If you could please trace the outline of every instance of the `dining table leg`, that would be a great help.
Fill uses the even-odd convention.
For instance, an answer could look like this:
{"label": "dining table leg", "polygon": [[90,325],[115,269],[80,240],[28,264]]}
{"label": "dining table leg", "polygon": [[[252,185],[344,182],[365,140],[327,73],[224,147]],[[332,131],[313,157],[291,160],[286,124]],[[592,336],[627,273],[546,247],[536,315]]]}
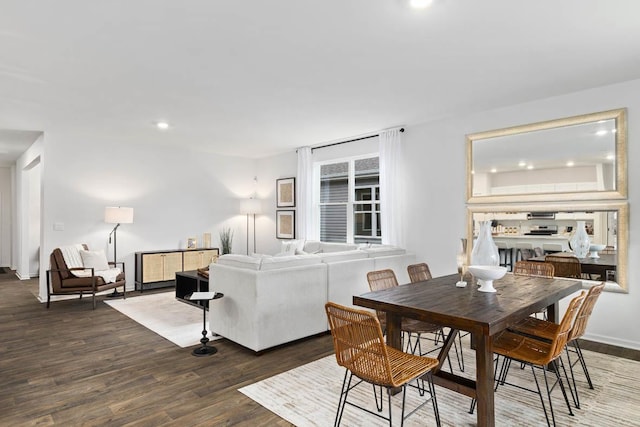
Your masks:
{"label": "dining table leg", "polygon": [[474,340],[476,347],[476,387],[477,409],[477,426],[495,426],[494,392],[493,383],[493,365],[492,342],[492,336],[483,334],[476,334]]}

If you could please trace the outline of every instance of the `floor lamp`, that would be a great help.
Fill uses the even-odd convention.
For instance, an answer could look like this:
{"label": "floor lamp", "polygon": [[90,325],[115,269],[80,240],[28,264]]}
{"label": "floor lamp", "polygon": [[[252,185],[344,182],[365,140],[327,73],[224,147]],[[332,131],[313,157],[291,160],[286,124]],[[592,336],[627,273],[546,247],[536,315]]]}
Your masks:
{"label": "floor lamp", "polygon": [[261,205],[260,200],[253,198],[242,200],[240,208],[242,214],[246,214],[247,222],[247,232],[246,236],[247,242],[246,250],[248,256],[249,252],[249,216],[253,214],[253,248],[256,253],[256,239],[255,218],[256,214],[261,214]]}
{"label": "floor lamp", "polygon": [[[113,257],[114,267],[117,260],[117,228],[123,223],[128,224],[133,222],[133,208],[127,207],[106,207],[105,210],[104,219],[105,223],[116,224],[115,226],[109,235],[109,243],[111,243],[112,234],[113,236]],[[122,295],[114,288],[114,292],[108,296],[112,297],[117,297]]]}

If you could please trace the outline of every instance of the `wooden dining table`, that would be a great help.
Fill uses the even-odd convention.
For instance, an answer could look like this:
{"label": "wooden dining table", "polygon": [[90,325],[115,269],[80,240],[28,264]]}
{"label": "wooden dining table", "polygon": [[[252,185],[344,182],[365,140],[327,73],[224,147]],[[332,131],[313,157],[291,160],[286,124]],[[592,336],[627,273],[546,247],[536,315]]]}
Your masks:
{"label": "wooden dining table", "polygon": [[[450,332],[438,356],[441,365],[433,371],[435,383],[477,400],[477,426],[495,426],[492,341],[494,336],[518,321],[546,308],[549,318],[558,320],[557,304],[559,300],[581,289],[582,285],[580,281],[566,279],[519,276],[508,273],[501,279],[494,281],[495,293],[480,292],[472,277],[467,276],[468,286],[460,288],[455,285],[460,278],[457,274],[434,278],[430,280],[367,293],[352,298],[355,305],[386,312],[387,344],[401,350],[401,320],[404,317],[417,319],[451,328]],[[475,381],[440,369],[459,330],[470,332],[475,349],[476,369]]]}

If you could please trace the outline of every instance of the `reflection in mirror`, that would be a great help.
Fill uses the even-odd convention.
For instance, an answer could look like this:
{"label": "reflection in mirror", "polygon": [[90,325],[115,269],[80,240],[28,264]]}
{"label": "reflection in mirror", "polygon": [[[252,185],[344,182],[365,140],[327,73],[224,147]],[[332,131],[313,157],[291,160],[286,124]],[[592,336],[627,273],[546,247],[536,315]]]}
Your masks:
{"label": "reflection in mirror", "polygon": [[557,120],[468,135],[468,198],[470,202],[483,202],[500,201],[506,196],[521,195],[518,201],[537,200],[562,200],[575,199],[577,195],[585,200],[626,197],[626,110],[620,109]]}
{"label": "reflection in mirror", "polygon": [[544,262],[546,255],[561,253],[568,255],[572,253],[571,239],[577,229],[578,224],[583,224],[591,243],[590,252],[580,260],[583,281],[587,284],[591,281],[607,281],[606,291],[626,292],[627,245],[628,223],[627,205],[623,203],[609,203],[588,206],[570,207],[565,205],[505,206],[469,206],[469,227],[468,234],[472,239],[476,237],[480,221],[491,221],[493,238],[500,251],[500,263],[511,270],[518,259]]}

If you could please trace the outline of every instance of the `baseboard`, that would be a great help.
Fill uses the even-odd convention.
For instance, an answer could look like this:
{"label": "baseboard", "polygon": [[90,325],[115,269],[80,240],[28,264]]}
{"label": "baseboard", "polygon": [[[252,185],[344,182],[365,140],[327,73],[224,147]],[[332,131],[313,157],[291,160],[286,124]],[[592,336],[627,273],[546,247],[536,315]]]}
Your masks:
{"label": "baseboard", "polygon": [[600,342],[592,341],[588,340],[580,339],[580,347],[584,350],[588,350],[597,352],[613,356],[619,357],[636,361],[640,361],[640,350],[631,348],[617,346]]}
{"label": "baseboard", "polygon": [[616,338],[612,338],[609,336],[587,333],[582,337],[587,341],[589,341],[627,349],[638,350],[640,351],[640,342]]}

